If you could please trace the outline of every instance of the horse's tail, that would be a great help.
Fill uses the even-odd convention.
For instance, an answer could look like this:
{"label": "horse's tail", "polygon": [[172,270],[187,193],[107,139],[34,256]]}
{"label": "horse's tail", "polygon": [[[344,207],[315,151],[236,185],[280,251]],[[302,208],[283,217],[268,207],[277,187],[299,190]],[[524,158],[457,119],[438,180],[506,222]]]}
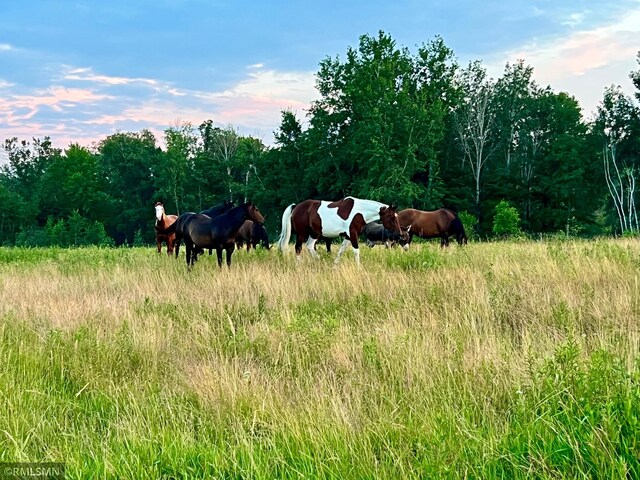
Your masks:
{"label": "horse's tail", "polygon": [[456,213],[455,217],[452,222],[451,226],[455,233],[458,244],[462,245],[467,243],[467,236],[463,225],[460,219]]}
{"label": "horse's tail", "polygon": [[292,212],[296,204],[292,204],[287,207],[283,213],[282,220],[282,227],[281,234],[278,240],[278,247],[281,252],[284,252],[284,250],[288,244],[291,236],[291,229],[292,231],[291,220]]}

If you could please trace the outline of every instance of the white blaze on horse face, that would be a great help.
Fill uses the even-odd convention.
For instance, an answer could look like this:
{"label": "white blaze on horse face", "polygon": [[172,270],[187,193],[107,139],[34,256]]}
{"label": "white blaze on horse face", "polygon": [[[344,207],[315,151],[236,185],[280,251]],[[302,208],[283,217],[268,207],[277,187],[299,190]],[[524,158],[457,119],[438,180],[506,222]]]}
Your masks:
{"label": "white blaze on horse face", "polygon": [[159,205],[155,206],[156,217],[157,221],[161,221],[164,213],[164,209],[162,205]]}

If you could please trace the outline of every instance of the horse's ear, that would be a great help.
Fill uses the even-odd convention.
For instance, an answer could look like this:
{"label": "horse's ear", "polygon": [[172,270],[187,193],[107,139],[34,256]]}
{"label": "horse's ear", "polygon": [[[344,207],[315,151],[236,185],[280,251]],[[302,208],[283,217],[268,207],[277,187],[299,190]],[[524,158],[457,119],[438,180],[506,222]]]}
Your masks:
{"label": "horse's ear", "polygon": [[396,205],[392,203],[391,205],[390,203],[389,209],[393,210],[397,210],[397,205]]}

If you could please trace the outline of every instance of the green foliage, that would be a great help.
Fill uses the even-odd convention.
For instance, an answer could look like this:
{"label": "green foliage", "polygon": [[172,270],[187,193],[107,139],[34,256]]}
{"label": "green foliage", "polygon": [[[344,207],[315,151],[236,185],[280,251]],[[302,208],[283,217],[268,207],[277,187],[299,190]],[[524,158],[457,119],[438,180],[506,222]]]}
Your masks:
{"label": "green foliage", "polygon": [[93,222],[81,216],[78,211],[74,211],[68,219],[54,220],[51,216],[47,221],[46,225],[42,228],[32,226],[20,231],[17,236],[15,242],[17,246],[32,247],[40,247],[57,246],[62,247],[96,245],[101,246],[113,246],[113,239],[107,235],[106,231],[102,223],[97,221]]}
{"label": "green foliage", "polygon": [[502,476],[513,478],[523,476],[530,467],[532,459],[545,459],[542,467],[549,475],[557,478],[580,472],[595,478],[614,477],[636,478],[640,473],[640,459],[637,454],[640,450],[640,365],[636,364],[630,373],[620,360],[606,351],[596,351],[588,358],[583,358],[576,343],[569,342],[558,350],[531,379],[531,383],[515,393],[516,398],[510,420],[510,428],[498,447],[498,455],[503,454],[506,461],[500,461],[499,470]]}
{"label": "green foliage", "polygon": [[478,239],[478,233],[477,235],[478,225],[478,221],[475,215],[472,214],[467,211],[463,211],[458,213],[458,217],[459,217],[464,227],[466,235],[469,239],[476,240]]}
{"label": "green foliage", "polygon": [[133,247],[141,247],[145,245],[142,233],[140,229],[135,232],[132,244]]}
{"label": "green foliage", "polygon": [[521,234],[520,223],[520,216],[517,210],[513,207],[506,200],[502,200],[496,205],[493,223],[493,230],[494,235],[503,237],[506,236],[517,236]]}
{"label": "green foliage", "polygon": [[475,215],[475,227],[467,217],[468,233],[486,236],[493,231],[493,207],[502,198],[520,213],[520,228],[529,234],[557,234],[589,236],[637,231],[635,181],[640,171],[640,71],[631,72],[637,99],[625,95],[618,87],[606,88],[594,121],[586,121],[574,96],[539,85],[533,79],[533,67],[521,61],[506,64],[502,75],[492,80],[479,60],[470,62],[467,68],[459,68],[453,51],[438,36],[411,50],[400,45],[385,31],[363,36],[341,56],[329,56],[320,62],[316,77],[318,98],[304,114],[304,125],[293,111],[285,110],[275,134],[275,146],[269,148],[256,138],[241,135],[235,127],[207,119],[196,127],[188,123],[170,127],[164,131],[164,151],[150,131],[113,133],[92,150],[73,143],[63,151],[54,147],[49,138],[27,140],[7,139],[3,144],[9,160],[0,170],[0,244],[13,244],[20,230],[23,244],[27,230],[47,244],[36,231],[48,228],[56,244],[74,244],[57,221],[70,219],[74,210],[90,222],[100,222],[116,245],[133,244],[137,231],[143,244],[153,242],[153,203],[161,199],[168,215],[202,210],[226,200],[256,202],[267,219],[267,227],[272,236],[278,232],[283,208],[309,198],[336,199],[349,195],[428,210],[445,207]]}

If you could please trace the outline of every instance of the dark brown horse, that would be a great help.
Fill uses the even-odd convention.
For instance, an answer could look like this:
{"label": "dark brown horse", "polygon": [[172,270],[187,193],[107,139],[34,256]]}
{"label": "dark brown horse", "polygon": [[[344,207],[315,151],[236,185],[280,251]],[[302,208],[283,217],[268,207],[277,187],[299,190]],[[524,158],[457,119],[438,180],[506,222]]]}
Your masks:
{"label": "dark brown horse", "polygon": [[297,205],[293,204],[286,208],[282,217],[282,231],[278,243],[280,251],[284,251],[290,239],[292,232],[296,234],[295,252],[299,260],[303,242],[305,242],[310,253],[314,258],[319,258],[313,246],[320,236],[329,239],[341,236],[345,239],[340,248],[335,262],[338,263],[341,256],[346,248],[351,245],[353,249],[357,264],[359,264],[358,238],[367,223],[377,220],[381,220],[383,225],[392,232],[401,233],[396,207],[374,201],[358,199],[353,197],[347,197],[341,200],[333,202],[316,200],[306,200]]}
{"label": "dark brown horse", "polygon": [[[233,201],[229,201],[225,200],[222,204],[217,205],[205,210],[200,211],[199,213],[209,216],[211,218],[215,218],[221,214],[229,210],[234,207]],[[201,251],[196,252],[196,256],[195,260],[197,260],[197,254],[202,253]],[[212,255],[212,249],[209,249],[209,255]]]}
{"label": "dark brown horse", "polygon": [[192,213],[182,214],[174,224],[180,227],[182,239],[185,245],[187,266],[191,267],[196,259],[196,255],[204,249],[212,248],[216,250],[218,265],[222,267],[222,251],[225,250],[227,265],[231,266],[231,256],[235,248],[235,236],[245,220],[249,219],[262,224],[264,219],[257,208],[253,203],[249,202],[231,209],[213,219],[206,215]]}
{"label": "dark brown horse", "polygon": [[414,235],[424,239],[435,238],[441,238],[441,247],[445,247],[449,245],[449,237],[455,235],[457,242],[461,245],[467,243],[467,237],[462,223],[458,216],[452,211],[447,209],[442,208],[434,211],[423,211],[415,209],[406,209],[399,212],[398,216],[401,228],[409,234],[409,240],[405,247],[408,247]]}
{"label": "dark brown horse", "polygon": [[256,249],[257,245],[261,243],[263,247],[268,250],[271,248],[269,242],[267,233],[264,225],[255,222],[251,220],[245,220],[245,221],[238,231],[236,238],[236,245],[239,250],[244,244],[249,252],[251,248]]}
{"label": "dark brown horse", "polygon": [[162,202],[158,201],[154,204],[156,218],[155,227],[156,234],[157,252],[161,254],[162,242],[166,243],[167,247],[167,254],[172,256],[174,249],[175,237],[175,233],[166,233],[166,230],[179,218],[175,215],[166,215],[164,209]]}

